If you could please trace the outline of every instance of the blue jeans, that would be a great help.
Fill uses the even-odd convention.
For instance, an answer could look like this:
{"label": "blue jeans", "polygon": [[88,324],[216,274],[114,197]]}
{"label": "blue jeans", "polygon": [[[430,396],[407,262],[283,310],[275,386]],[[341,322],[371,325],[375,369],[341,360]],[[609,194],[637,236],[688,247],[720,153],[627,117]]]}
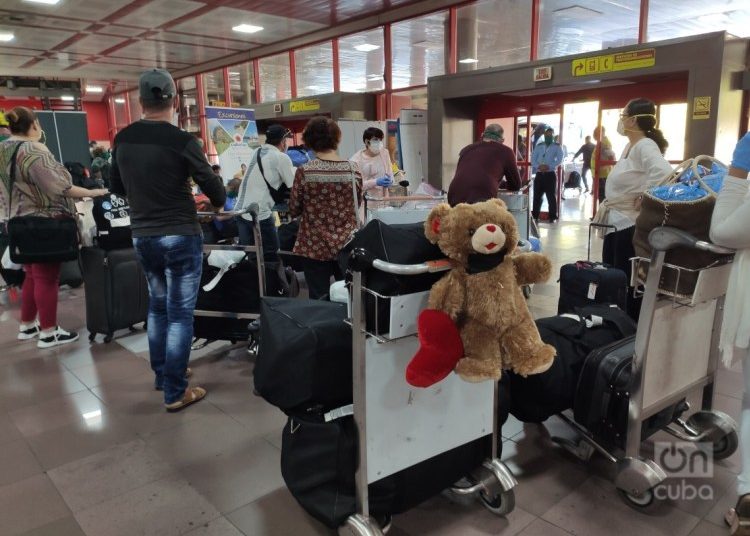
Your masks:
{"label": "blue jeans", "polygon": [[[279,239],[273,216],[259,221],[260,232],[262,241],[264,262],[278,262]],[[255,245],[253,229],[253,222],[240,217],[236,217],[239,233],[239,243],[242,245]]]}
{"label": "blue jeans", "polygon": [[155,374],[155,387],[163,387],[165,405],[181,400],[187,387],[185,375],[189,359],[193,334],[193,316],[199,289],[202,270],[202,235],[178,236],[135,237],[133,241],[140,262],[145,272],[148,282],[149,293],[148,336],[151,367]]}

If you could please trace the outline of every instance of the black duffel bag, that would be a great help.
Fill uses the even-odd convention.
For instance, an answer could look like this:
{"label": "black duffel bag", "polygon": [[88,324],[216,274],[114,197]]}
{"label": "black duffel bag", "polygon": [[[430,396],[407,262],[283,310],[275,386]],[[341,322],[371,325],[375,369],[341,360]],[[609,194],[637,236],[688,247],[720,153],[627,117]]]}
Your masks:
{"label": "black duffel bag", "polygon": [[[358,445],[355,425],[351,416],[341,418],[326,422],[321,414],[307,414],[289,417],[282,436],[281,471],[287,487],[298,502],[311,515],[332,529],[341,525],[356,509],[355,475]],[[369,512],[377,518],[406,511],[441,492],[481,465],[491,454],[491,436],[485,436],[405,469],[369,485]]]}
{"label": "black duffel bag", "polygon": [[[510,413],[521,421],[539,423],[560,412],[573,408],[580,375],[585,361],[590,352],[632,335],[636,332],[636,324],[626,313],[617,307],[601,306],[589,306],[578,309],[575,318],[563,315],[540,319],[536,322],[542,340],[556,348],[557,355],[550,369],[543,373],[525,377],[508,372],[510,388]],[[594,325],[588,328],[586,322],[593,319]]]}
{"label": "black duffel bag", "polygon": [[[349,254],[356,249],[363,248],[379,259],[398,264],[416,264],[446,258],[438,246],[429,242],[425,236],[423,223],[388,225],[379,220],[372,220],[355,234],[339,255],[339,261],[343,271],[346,270]],[[444,273],[430,273],[404,276],[391,274],[372,269],[364,274],[365,287],[383,296],[394,296],[430,290],[433,284],[442,277]],[[388,299],[377,299],[369,293],[365,295],[367,327],[370,332],[386,333],[389,328],[390,305]]]}
{"label": "black duffel bag", "polygon": [[261,300],[259,347],[254,373],[254,385],[257,392],[268,402],[286,412],[305,412],[312,408],[326,410],[352,403],[352,338],[351,327],[343,321],[347,318],[346,305],[317,300],[292,300],[268,297]]}

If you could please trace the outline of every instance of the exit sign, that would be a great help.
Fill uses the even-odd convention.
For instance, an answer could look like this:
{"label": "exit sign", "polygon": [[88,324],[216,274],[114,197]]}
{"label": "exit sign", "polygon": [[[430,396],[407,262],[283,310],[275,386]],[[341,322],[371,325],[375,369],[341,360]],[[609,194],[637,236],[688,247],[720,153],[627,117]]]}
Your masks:
{"label": "exit sign", "polygon": [[534,82],[538,82],[542,81],[551,80],[552,76],[552,66],[544,66],[542,67],[538,67],[534,69]]}

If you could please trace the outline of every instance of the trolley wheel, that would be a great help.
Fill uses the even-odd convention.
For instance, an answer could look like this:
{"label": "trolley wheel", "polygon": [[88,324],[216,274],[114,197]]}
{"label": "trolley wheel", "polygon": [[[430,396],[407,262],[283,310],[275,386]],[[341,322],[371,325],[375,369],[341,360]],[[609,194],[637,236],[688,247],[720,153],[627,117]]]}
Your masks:
{"label": "trolley wheel", "polygon": [[107,336],[106,334],[103,340],[107,345],[109,343],[113,340],[113,335],[111,334],[107,334]]}
{"label": "trolley wheel", "polygon": [[502,516],[506,516],[514,510],[515,506],[515,496],[514,489],[510,489],[499,493],[492,497],[488,497],[484,491],[479,493],[479,498],[483,506],[495,515]]}
{"label": "trolley wheel", "polygon": [[251,336],[248,342],[247,352],[248,356],[253,357],[257,357],[258,354],[259,344],[256,338]]}
{"label": "trolley wheel", "polygon": [[92,333],[94,332],[90,333],[89,334],[88,338],[89,342],[94,342],[96,337],[96,333]]}
{"label": "trolley wheel", "polygon": [[383,536],[385,533],[378,524],[372,517],[366,517],[359,514],[353,514],[347,518],[345,522],[337,530],[339,536]]}
{"label": "trolley wheel", "polygon": [[722,412],[713,410],[709,411],[700,411],[695,413],[688,419],[686,424],[701,434],[708,432],[706,441],[711,443],[713,456],[715,460],[720,460],[728,458],[737,450],[739,441],[736,422],[728,415]]}
{"label": "trolley wheel", "polygon": [[133,332],[137,331],[137,328],[135,326],[131,325],[127,328],[131,331],[129,332]]}
{"label": "trolley wheel", "polygon": [[624,490],[618,489],[618,492],[623,499],[631,506],[637,509],[646,509],[650,507],[654,504],[656,499],[654,490],[651,488],[638,495],[632,494]]}

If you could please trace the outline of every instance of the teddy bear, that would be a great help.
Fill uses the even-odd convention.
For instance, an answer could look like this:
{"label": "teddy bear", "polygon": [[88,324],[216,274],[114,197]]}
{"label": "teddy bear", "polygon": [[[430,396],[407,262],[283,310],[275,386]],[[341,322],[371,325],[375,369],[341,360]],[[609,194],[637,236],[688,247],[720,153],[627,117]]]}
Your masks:
{"label": "teddy bear", "polygon": [[427,307],[418,318],[418,335],[421,346],[407,368],[406,379],[412,386],[427,387],[444,378],[453,370],[463,379],[470,382],[500,379],[502,369],[510,369],[523,376],[541,373],[549,369],[556,354],[555,348],[542,342],[522,291],[522,286],[545,281],[550,277],[551,261],[540,253],[515,253],[519,236],[515,219],[500,198],[474,204],[460,204],[454,207],[444,204],[434,207],[425,223],[425,234],[448,258],[453,268],[431,288]]}

